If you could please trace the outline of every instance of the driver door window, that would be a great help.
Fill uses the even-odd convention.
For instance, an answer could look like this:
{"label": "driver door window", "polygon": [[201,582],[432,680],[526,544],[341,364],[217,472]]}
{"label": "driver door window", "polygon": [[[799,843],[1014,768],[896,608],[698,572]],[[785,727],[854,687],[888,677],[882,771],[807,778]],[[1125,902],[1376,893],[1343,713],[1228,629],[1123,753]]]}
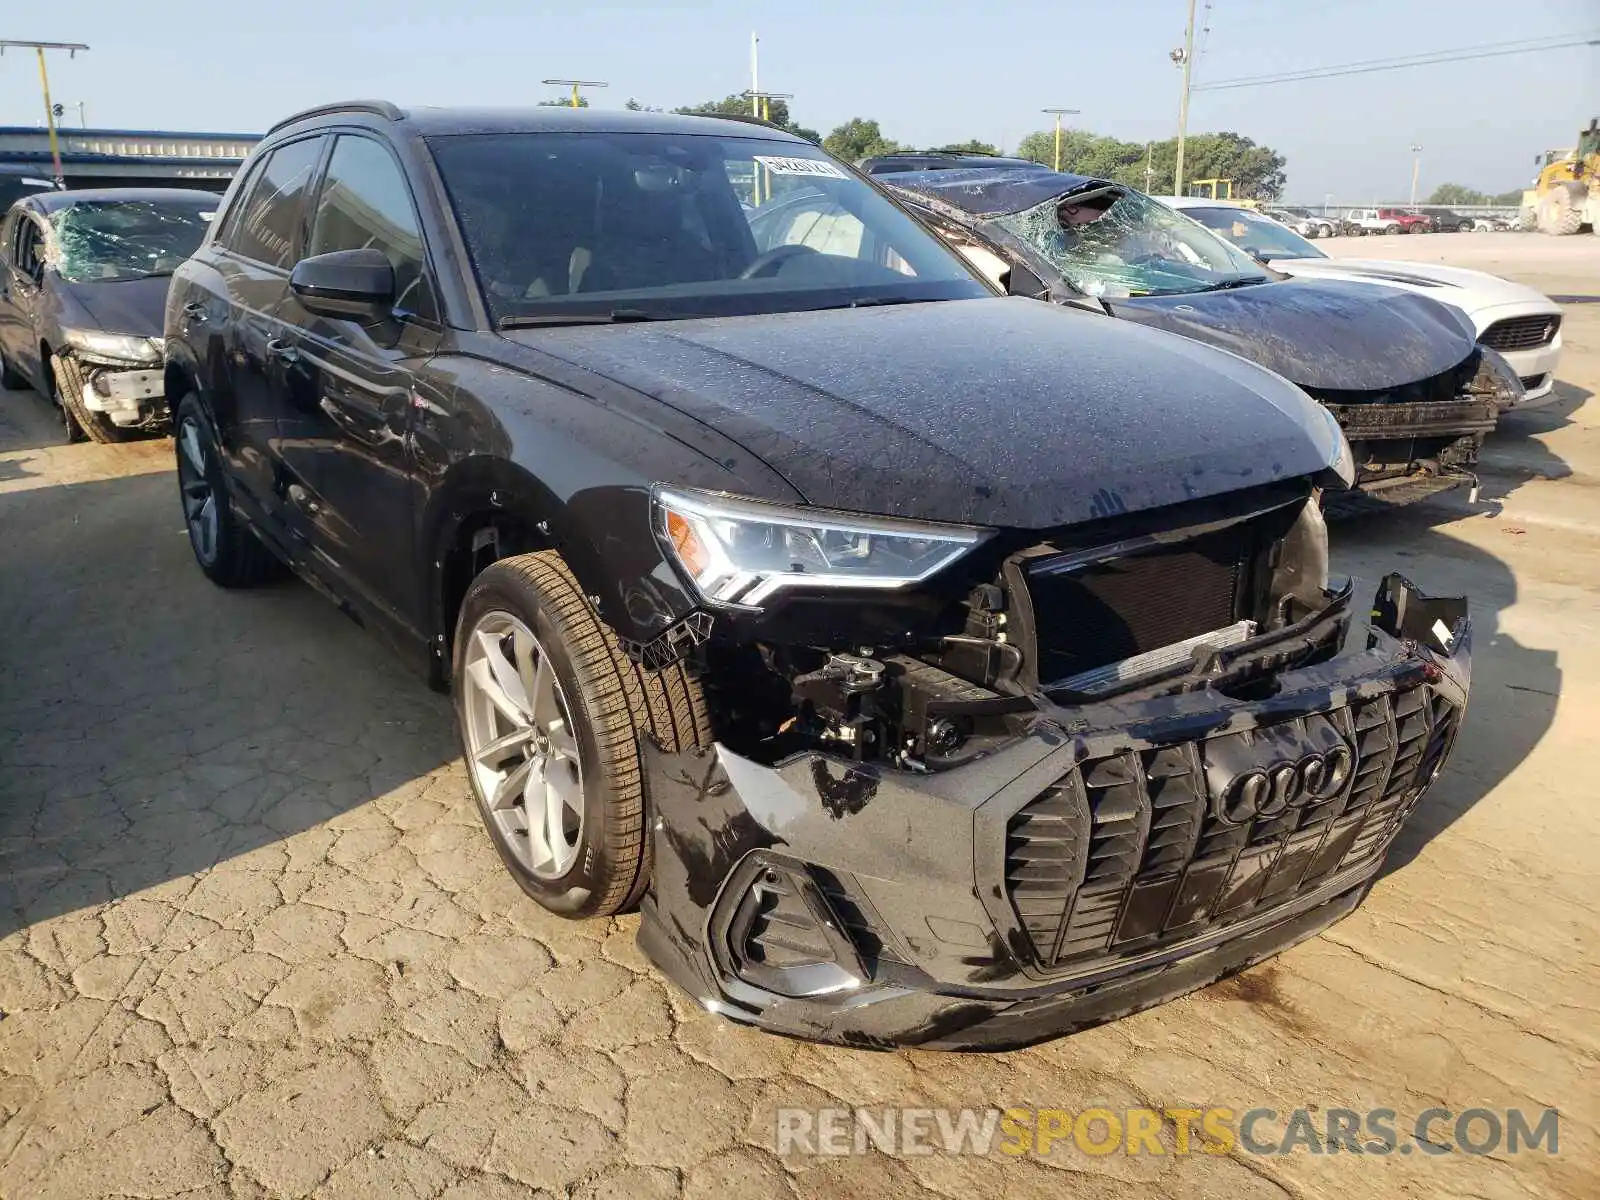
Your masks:
{"label": "driver door window", "polygon": [[368,248],[382,250],[395,271],[397,307],[432,321],[437,315],[428,279],[423,239],[408,184],[397,162],[384,146],[368,137],[339,136],[331,155],[317,202],[307,254],[312,256],[336,251]]}
{"label": "driver door window", "polygon": [[30,217],[20,217],[17,222],[13,260],[16,269],[38,286],[42,284],[45,262],[45,240],[43,228]]}

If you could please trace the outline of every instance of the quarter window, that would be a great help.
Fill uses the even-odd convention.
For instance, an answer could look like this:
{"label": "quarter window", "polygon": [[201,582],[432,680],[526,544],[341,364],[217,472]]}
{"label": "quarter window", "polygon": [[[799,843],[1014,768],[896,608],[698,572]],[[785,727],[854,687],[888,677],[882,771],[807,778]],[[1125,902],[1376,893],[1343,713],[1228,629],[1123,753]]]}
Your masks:
{"label": "quarter window", "polygon": [[272,151],[239,203],[239,220],[230,221],[226,236],[228,247],[240,255],[271,266],[287,269],[293,260],[304,204],[324,142],[323,138],[312,138],[283,145]]}
{"label": "quarter window", "polygon": [[419,223],[407,182],[394,156],[381,144],[367,137],[340,136],[334,145],[315,210],[307,254],[316,255],[335,251],[372,248],[383,251],[395,270],[397,307],[432,320],[436,313],[427,280],[425,251]]}

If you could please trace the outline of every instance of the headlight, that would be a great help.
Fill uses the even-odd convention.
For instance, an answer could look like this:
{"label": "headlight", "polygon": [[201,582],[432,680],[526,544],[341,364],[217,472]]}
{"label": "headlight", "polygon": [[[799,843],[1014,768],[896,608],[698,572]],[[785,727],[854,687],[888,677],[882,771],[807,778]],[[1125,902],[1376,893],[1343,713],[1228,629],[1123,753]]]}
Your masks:
{"label": "headlight", "polygon": [[1492,393],[1498,407],[1503,410],[1521,403],[1525,395],[1525,390],[1515,370],[1500,352],[1490,347],[1480,345],[1480,369],[1473,390]]}
{"label": "headlight", "polygon": [[1318,407],[1330,428],[1335,444],[1334,454],[1328,466],[1318,473],[1315,482],[1326,490],[1344,490],[1353,486],[1356,476],[1356,464],[1346,434],[1331,411],[1319,403]]}
{"label": "headlight", "polygon": [[708,600],[754,607],[785,587],[898,589],[927,579],[980,544],[989,534],[988,530],[779,506],[700,492],[660,490],[655,495],[655,520],[662,543]]}
{"label": "headlight", "polygon": [[67,343],[87,355],[117,362],[156,363],[161,360],[164,348],[164,339],[112,333],[87,329],[65,329],[63,333]]}

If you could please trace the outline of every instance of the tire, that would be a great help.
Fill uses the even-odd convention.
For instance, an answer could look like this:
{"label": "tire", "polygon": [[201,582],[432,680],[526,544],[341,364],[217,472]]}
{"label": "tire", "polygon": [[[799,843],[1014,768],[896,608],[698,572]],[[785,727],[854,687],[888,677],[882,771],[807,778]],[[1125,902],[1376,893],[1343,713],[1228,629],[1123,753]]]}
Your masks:
{"label": "tire", "polygon": [[136,431],[124,429],[116,425],[107,414],[88,409],[82,400],[85,382],[76,362],[69,358],[59,355],[51,357],[50,366],[54,377],[57,400],[78,430],[90,441],[98,443],[120,443],[136,436]]}
{"label": "tire", "polygon": [[30,386],[25,376],[15,370],[8,359],[0,353],[0,388],[9,391],[24,390]]}
{"label": "tire", "polygon": [[1564,187],[1557,187],[1546,195],[1540,202],[1538,223],[1541,231],[1554,236],[1569,236],[1577,233],[1582,223],[1583,214],[1580,206],[1576,204],[1570,191]]}
{"label": "tire", "polygon": [[216,585],[230,589],[252,588],[282,577],[288,569],[233,512],[213,429],[194,393],[189,393],[178,405],[173,424],[180,499],[191,546],[201,571]]}
{"label": "tire", "polygon": [[1403,233],[1404,229],[1401,225],[1392,223],[1384,227],[1383,233],[1387,235],[1395,235]]}
{"label": "tire", "polygon": [[[602,623],[558,553],[543,551],[500,560],[481,572],[468,588],[457,622],[453,669],[457,725],[472,790],[487,832],[508,871],[526,893],[551,912],[571,919],[610,915],[636,905],[648,886],[653,865],[647,785],[640,746],[647,736],[669,751],[710,743],[709,719],[701,687],[681,662],[654,673],[629,662],[612,630]],[[495,654],[528,703],[518,703],[490,665]],[[506,699],[530,717],[507,717]],[[532,739],[509,749],[506,742],[519,736]],[[535,839],[535,821],[546,830]]]}
{"label": "tire", "polygon": [[1472,222],[1463,222],[1457,226],[1457,232],[1467,233],[1468,232],[1473,232],[1475,227]]}
{"label": "tire", "polygon": [[1329,238],[1335,236],[1336,232],[1332,226],[1327,224],[1318,225],[1318,235],[1323,238]]}

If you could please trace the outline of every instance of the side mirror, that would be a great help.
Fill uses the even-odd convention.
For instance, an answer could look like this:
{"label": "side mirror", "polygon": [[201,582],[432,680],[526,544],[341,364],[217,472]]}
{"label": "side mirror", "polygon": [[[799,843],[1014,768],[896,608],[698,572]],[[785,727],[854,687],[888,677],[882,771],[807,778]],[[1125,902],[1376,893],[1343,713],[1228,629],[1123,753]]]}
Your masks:
{"label": "side mirror", "polygon": [[1044,298],[1047,290],[1043,281],[1027,267],[1019,263],[1013,262],[1005,273],[1003,284],[1008,295],[1018,295],[1033,298]]}
{"label": "side mirror", "polygon": [[384,252],[371,248],[330,252],[304,259],[297,263],[290,276],[290,288],[304,308],[311,313],[336,319],[371,323],[391,315],[396,299],[396,286],[393,268]]}

